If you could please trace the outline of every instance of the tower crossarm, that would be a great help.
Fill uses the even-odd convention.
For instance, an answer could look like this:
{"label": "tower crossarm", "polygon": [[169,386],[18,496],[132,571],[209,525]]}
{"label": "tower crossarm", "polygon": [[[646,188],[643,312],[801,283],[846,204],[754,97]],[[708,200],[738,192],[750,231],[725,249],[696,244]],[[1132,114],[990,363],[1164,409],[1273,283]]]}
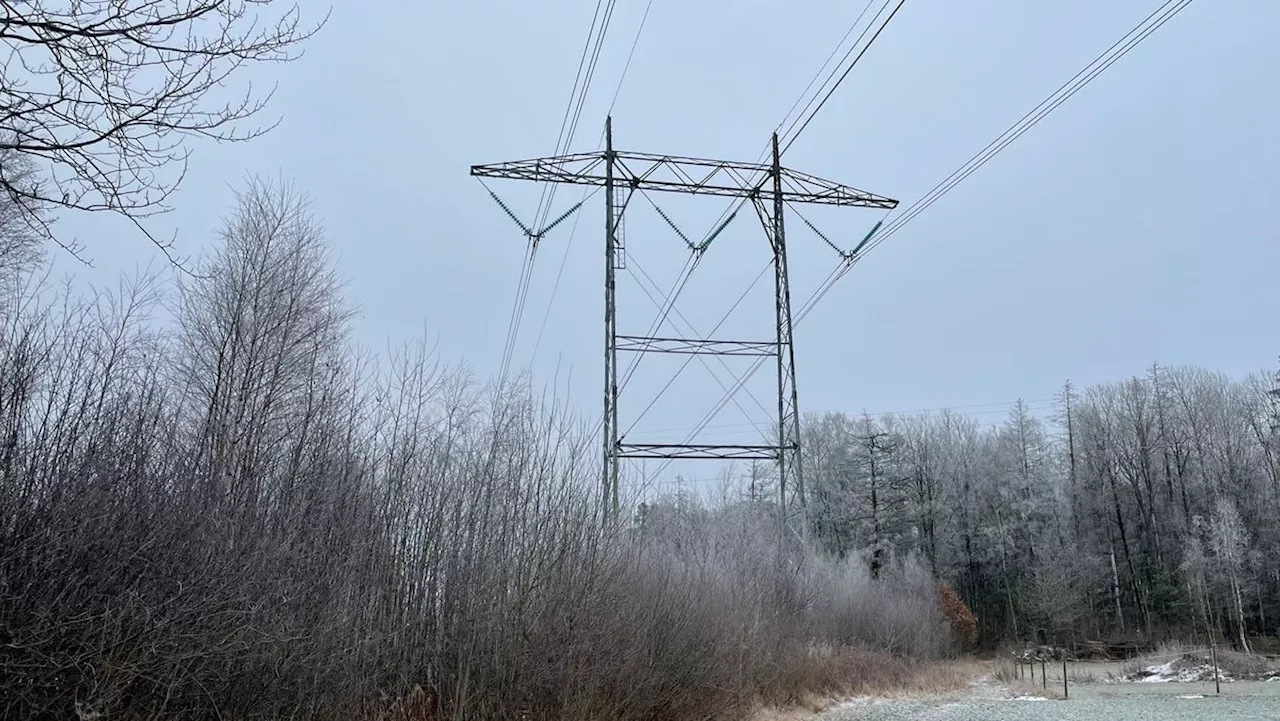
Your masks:
{"label": "tower crossarm", "polygon": [[[633,152],[614,151],[614,185],[647,191],[748,198],[771,192],[764,189],[772,170],[772,165]],[[472,166],[471,175],[482,178],[496,178],[597,186],[606,185],[606,152],[574,154]],[[893,209],[899,201],[824,179],[814,175],[782,168],[783,199],[785,202]]]}

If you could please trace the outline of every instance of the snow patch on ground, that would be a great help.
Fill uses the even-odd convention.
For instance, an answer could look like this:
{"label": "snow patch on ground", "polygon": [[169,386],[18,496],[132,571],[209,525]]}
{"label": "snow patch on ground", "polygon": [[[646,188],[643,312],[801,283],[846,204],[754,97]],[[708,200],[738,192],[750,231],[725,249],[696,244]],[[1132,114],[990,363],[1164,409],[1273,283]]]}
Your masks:
{"label": "snow patch on ground", "polygon": [[1013,700],[1018,701],[1022,701],[1041,702],[1048,701],[1048,699],[1043,697],[1026,695],[1022,695],[1014,698]]}
{"label": "snow patch on ground", "polygon": [[[1213,666],[1193,656],[1183,656],[1163,664],[1150,666],[1123,677],[1124,681],[1143,683],[1167,683],[1171,682],[1188,683],[1212,681],[1215,675]],[[1219,672],[1218,677],[1220,681],[1227,682],[1232,680],[1226,673]]]}
{"label": "snow patch on ground", "polygon": [[1201,694],[1183,694],[1176,697],[1180,699],[1192,700],[1197,699],[1202,699],[1206,697]]}

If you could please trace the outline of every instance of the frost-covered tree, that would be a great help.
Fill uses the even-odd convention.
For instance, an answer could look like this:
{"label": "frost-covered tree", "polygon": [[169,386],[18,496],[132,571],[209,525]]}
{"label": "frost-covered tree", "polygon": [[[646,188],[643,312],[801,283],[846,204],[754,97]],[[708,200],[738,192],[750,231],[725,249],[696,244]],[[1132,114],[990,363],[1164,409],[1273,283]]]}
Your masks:
{"label": "frost-covered tree", "polygon": [[1238,640],[1245,653],[1251,653],[1246,633],[1247,624],[1244,610],[1243,593],[1244,577],[1247,571],[1249,537],[1234,503],[1230,499],[1220,498],[1215,505],[1210,527],[1210,545],[1213,550],[1216,569],[1226,579],[1237,625]]}
{"label": "frost-covered tree", "polygon": [[[1265,560],[1280,554],[1280,464],[1280,379],[1269,373],[1235,379],[1200,368],[1154,366],[1121,382],[1062,388],[1050,417],[1042,418],[1023,403],[1014,403],[1003,422],[984,429],[977,420],[953,412],[881,419],[833,415],[808,427],[827,444],[813,457],[830,459],[810,475],[846,483],[811,510],[815,518],[854,518],[840,546],[870,553],[890,538],[889,548],[914,551],[954,587],[979,620],[984,642],[1013,639],[1188,635],[1226,637],[1243,650],[1253,646],[1249,635],[1280,633],[1280,572]],[[888,478],[901,480],[902,514],[893,519],[898,535],[874,532],[869,493],[874,485],[878,511]],[[831,420],[837,417],[848,440],[841,445]],[[879,459],[873,485],[867,461]],[[829,502],[839,498],[839,513]]]}

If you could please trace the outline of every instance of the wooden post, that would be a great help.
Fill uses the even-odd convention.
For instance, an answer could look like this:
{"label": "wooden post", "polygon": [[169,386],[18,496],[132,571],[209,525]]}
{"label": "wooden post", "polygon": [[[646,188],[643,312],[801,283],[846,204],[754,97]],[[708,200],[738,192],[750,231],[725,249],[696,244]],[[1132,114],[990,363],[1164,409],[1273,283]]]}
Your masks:
{"label": "wooden post", "polygon": [[1062,664],[1063,666],[1063,683],[1064,699],[1068,698],[1068,684],[1067,661],[1066,657],[1064,655]]}
{"label": "wooden post", "polygon": [[1042,683],[1042,689],[1047,690],[1047,678],[1046,661],[1042,656],[1041,659]]}
{"label": "wooden post", "polygon": [[1214,669],[1215,693],[1220,695],[1220,684],[1219,671],[1216,653],[1216,642],[1211,645],[1211,653]]}
{"label": "wooden post", "polygon": [[1034,672],[1034,659],[1030,659],[1028,662],[1028,666],[1030,671],[1030,679],[1033,684],[1035,679]]}

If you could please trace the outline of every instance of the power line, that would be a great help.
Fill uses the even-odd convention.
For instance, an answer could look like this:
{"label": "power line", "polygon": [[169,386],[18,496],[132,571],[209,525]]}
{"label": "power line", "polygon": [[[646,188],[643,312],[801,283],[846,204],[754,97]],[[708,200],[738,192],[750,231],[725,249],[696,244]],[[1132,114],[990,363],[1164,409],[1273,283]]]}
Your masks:
{"label": "power line", "polygon": [[[729,391],[724,383],[701,355],[695,355],[691,354],[676,372],[671,374],[667,382],[642,410],[627,429],[622,432],[621,437],[626,437],[635,427],[660,400],[695,358],[701,361],[703,365],[723,391]],[[627,269],[636,279],[642,291],[654,305],[658,304],[639,277],[630,270],[634,266],[652,284],[656,285],[650,276],[632,260]],[[734,404],[743,415],[758,432],[760,426],[751,419],[751,414],[734,399]],[[768,414],[770,410],[766,409],[756,396],[748,391],[748,395],[763,412]],[[733,378],[732,372],[722,358],[716,357]],[[698,335],[686,319],[685,324],[689,327],[691,335]],[[713,330],[708,336],[715,334]]]}
{"label": "power line", "polygon": [[[786,506],[787,489],[794,491],[791,502],[803,518],[804,492],[801,476],[790,295],[782,216],[786,201],[883,208],[896,207],[897,201],[781,167],[778,134],[772,136],[772,163],[748,165],[728,161],[616,152],[612,139],[611,119],[606,119],[606,151],[573,155],[559,151],[555,157],[471,167],[472,175],[553,182],[543,198],[553,198],[555,184],[603,185],[606,196],[605,350],[604,505],[606,514],[618,517],[618,464],[622,458],[776,458],[778,465],[780,503]],[[772,264],[777,274],[775,301],[776,341],[763,353],[754,342],[695,339],[647,338],[660,344],[675,341],[665,352],[771,356],[778,362],[778,438],[771,444],[627,444],[618,436],[618,349],[644,352],[643,337],[618,335],[615,271],[623,267],[618,231],[628,201],[618,204],[615,191],[625,188],[630,192],[650,188],[667,192],[682,192],[752,200],[773,250]],[[583,90],[557,145],[567,147],[575,131],[613,9],[613,0],[605,6],[598,0],[596,16],[601,25],[589,63],[579,62]],[[656,323],[661,326],[710,242],[734,216],[731,209],[724,223],[717,225],[705,241],[695,247],[690,241],[691,260]],[[530,271],[526,272],[516,306],[511,338],[513,348],[527,296]],[[755,179],[748,183],[745,175],[774,178],[770,202],[763,197]],[[534,229],[543,226],[552,202],[540,202]],[[599,176],[589,167],[573,167],[585,158],[604,163]],[[729,186],[704,178],[709,168],[714,175],[727,170]],[[541,233],[530,233],[530,267],[533,262]],[[806,186],[799,192],[782,188],[786,176]],[[788,514],[782,525],[793,528],[794,518]],[[637,164],[650,164],[649,168],[637,172]],[[508,351],[503,374],[511,359]]]}
{"label": "power line", "polygon": [[[837,44],[832,50],[823,64],[810,80],[804,89],[775,129],[780,135],[785,136],[785,134],[782,130],[782,126],[786,124],[791,115],[799,106],[801,102],[813,87],[814,84],[837,54],[844,43],[854,31],[874,2],[874,0],[869,0],[850,25],[848,29]],[[862,35],[854,44],[854,48],[860,42]],[[845,57],[841,59],[840,64],[849,56],[847,52]],[[824,80],[821,88],[828,82]],[[852,52],[852,46],[848,52]],[[811,99],[809,104],[811,105],[813,101]]]}
{"label": "power line", "polygon": [[[813,119],[826,103],[835,91],[866,53],[904,4],[906,0],[899,0],[897,5],[854,59],[845,69],[843,73],[822,99],[786,143],[783,149],[784,154],[808,126]],[[885,4],[881,9],[881,13],[888,4],[887,0]],[[850,53],[857,44],[850,48]]]}
{"label": "power line", "polygon": [[643,14],[635,35],[616,88],[609,106],[608,115],[612,115],[617,100],[630,67],[638,45],[641,36],[653,5],[654,0],[648,0]]}
{"label": "power line", "polygon": [[[871,411],[865,411],[869,415],[877,418],[889,416],[905,416],[960,411],[966,416],[977,415],[989,415],[1009,412],[1018,405],[1018,400],[1004,402],[947,406],[940,407]],[[708,424],[701,430],[746,431],[755,430],[757,425],[749,423]],[[1029,411],[1043,411],[1052,409],[1057,401],[1056,397],[1021,401]],[[660,429],[642,429],[631,433],[650,434],[669,434],[689,431],[690,427]],[[864,413],[859,411],[857,415]]]}
{"label": "power line", "polygon": [[[668,315],[674,307],[675,300],[692,274],[692,269],[687,263],[679,277],[672,293],[666,294],[664,304],[659,314],[645,335],[653,336],[665,321]],[[768,261],[707,335],[714,335],[758,284],[772,266],[772,261]],[[639,354],[630,362],[619,390],[624,390],[638,368]],[[694,356],[690,356],[671,378],[663,389],[659,391],[659,396],[667,390],[675,380],[692,361]],[[603,417],[595,424],[598,432],[603,423]],[[656,397],[650,407],[657,401]],[[651,277],[650,282],[656,285]]]}
{"label": "power line", "polygon": [[[667,320],[675,308],[675,303],[700,263],[707,248],[727,227],[737,213],[723,218],[713,226],[699,243],[693,244],[687,237],[648,195],[642,191],[641,194],[667,223],[689,246],[692,251],[676,280],[671,291],[663,294],[655,281],[649,279],[656,291],[663,295],[664,299],[658,314],[652,322],[646,334],[651,336],[656,333]],[[636,355],[627,366],[619,391],[624,390],[638,368],[641,355]],[[722,319],[711,332],[714,333],[726,319]],[[743,301],[740,297],[729,313]],[[678,311],[675,311],[687,325],[691,326]],[[752,286],[760,280],[758,275]],[[767,271],[768,265],[761,273]]]}
{"label": "power line", "polygon": [[[786,124],[791,115],[804,99],[818,78],[831,62],[850,35],[852,35],[875,0],[868,0],[868,2],[856,17],[840,40],[819,69],[809,81],[805,88],[793,104],[777,127],[780,128]],[[876,14],[854,43],[846,52],[844,56],[841,60],[819,87],[819,92],[839,70],[840,65],[850,56],[874,24],[875,18],[880,16],[892,0],[886,0],[884,4]],[[673,306],[684,287],[689,277],[697,266],[696,262],[693,267],[688,269],[688,275],[682,275],[682,280],[679,281],[675,291],[669,298],[667,305],[659,314],[659,319],[655,325],[660,326]],[[804,124],[806,127],[808,123],[830,96],[835,89],[848,75],[853,66],[860,60],[870,46],[870,42],[858,55],[850,65],[840,77],[835,86],[833,86],[816,109],[810,114],[809,118],[805,120]],[[738,201],[727,206],[717,220],[717,224],[724,222],[742,209],[747,202],[747,198],[743,198]],[[901,0],[898,5],[877,31],[875,36],[873,36],[871,42],[874,42],[875,39],[901,7],[905,0]],[[639,360],[638,357],[634,359],[625,376],[624,384],[632,375]],[[741,301],[741,297],[728,312],[716,325],[716,329],[724,322]],[[769,147],[767,145],[757,160],[757,164],[766,157],[769,151]],[[814,95],[805,106],[802,114],[808,110],[816,99],[818,95]],[[798,116],[788,128],[794,128],[796,123],[800,120]],[[664,392],[674,381],[674,377],[660,393]],[[689,359],[680,370],[682,371],[692,359]],[[655,330],[650,330],[651,335]],[[758,282],[759,278],[758,276],[755,282]],[[800,128],[803,130],[804,126]],[[705,245],[703,249],[705,252]]]}
{"label": "power line", "polygon": [[[780,128],[785,124],[791,115],[804,99],[808,92],[830,63],[848,38],[856,29],[874,1],[875,0],[869,0],[866,4],[837,44],[822,65],[809,81],[804,89],[783,118],[777,127]],[[655,322],[655,326],[660,326],[675,303],[686,285],[689,278],[697,267],[697,262],[691,267],[687,267],[687,275],[682,271],[681,279],[676,283],[674,292],[669,295],[664,307],[659,314],[659,319]],[[721,213],[716,222],[717,226],[726,221],[741,210],[747,202],[747,198],[743,198],[726,206],[725,210]],[[853,45],[849,48],[841,62],[842,63],[847,59],[857,45],[871,28],[870,23],[863,31]],[[635,357],[632,361],[625,375],[625,379],[629,380],[634,373],[636,367],[639,361],[639,357]],[[757,163],[762,162],[769,152],[769,146],[767,145],[757,159]],[[833,77],[839,68],[839,63],[837,66],[819,88],[825,87],[830,78]],[[876,17],[880,15],[891,0],[886,0],[880,11],[877,12]],[[806,111],[812,104],[814,99],[812,97],[809,102],[805,107]],[[705,252],[707,246],[703,245],[702,251]],[[645,16],[647,17],[648,11],[648,7],[646,7]],[[841,80],[848,74],[847,70]],[[643,18],[641,27],[643,28]],[[651,329],[650,333],[655,332]],[[791,126],[794,127],[794,121]],[[627,60],[629,65],[630,59]],[[724,319],[720,321],[723,323]]]}
{"label": "power line", "polygon": [[[557,138],[556,155],[565,152],[574,137],[612,16],[616,0],[597,0],[588,34],[579,62],[570,96]],[[513,356],[531,284],[533,267],[541,238],[540,234],[529,234],[529,251],[517,289],[502,358],[500,377],[506,379]],[[556,183],[543,188],[535,214],[532,228],[537,229],[545,225],[554,201]]]}
{"label": "power line", "polygon": [[[803,90],[775,128],[780,131],[796,109],[805,98],[809,91],[839,51],[849,36],[851,36],[861,22],[866,13],[874,2],[874,0],[869,0],[859,13],[823,63],[810,79]],[[840,64],[851,55],[853,51],[869,31],[872,25],[868,24],[858,38],[845,54],[841,60],[819,87],[819,93],[826,85],[839,69]],[[741,211],[747,202],[747,198],[742,198],[736,202],[728,204],[717,220],[717,223],[723,222],[727,218]],[[768,156],[771,147],[767,144],[755,161],[758,165]],[[892,0],[885,0],[885,3],[872,19],[874,24],[874,18],[879,16]],[[812,105],[817,96],[815,95],[805,106],[804,110],[808,110]],[[795,127],[795,122],[799,120],[798,116],[789,127]],[[841,80],[848,75],[847,71],[841,76]],[[676,298],[672,296],[671,303],[674,303]],[[758,182],[759,178],[755,178],[752,182]],[[684,287],[682,283],[680,290]],[[779,135],[785,135],[784,132]]]}
{"label": "power line", "polygon": [[500,378],[505,381],[520,322],[531,276],[534,257],[532,249],[524,257],[518,282],[516,296],[509,319],[509,323],[504,343],[504,347],[500,365]]}
{"label": "power line", "polygon": [[[899,230],[1027,131],[1054,110],[1188,6],[1194,0],[1168,0],[1139,23],[1065,83],[967,162],[931,190],[926,196],[909,207],[902,216],[889,223],[859,256],[859,259]],[[833,283],[828,283],[810,302],[821,299]],[[853,263],[844,266],[837,279],[850,269]]]}
{"label": "power line", "polygon": [[[573,89],[557,139],[555,155],[566,153],[571,144],[584,108],[585,102],[611,19],[616,0],[598,0],[596,9],[580,61]],[[543,186],[543,192],[539,204],[538,217],[544,217],[548,213],[558,185],[551,183]],[[599,19],[599,31],[595,30]],[[603,5],[603,17],[600,16]]]}
{"label": "power line", "polygon": [[[683,290],[692,274],[700,262],[700,257],[696,254],[690,254],[672,286],[671,291],[661,293],[664,299],[658,313],[648,327],[646,335],[654,335],[666,321],[679,295]],[[624,374],[619,390],[625,390],[638,367],[640,356],[632,357]]]}
{"label": "power line", "polygon": [[882,243],[952,190],[957,185],[1036,125],[1117,61],[1126,55],[1157,30],[1191,4],[1194,0],[1168,0],[1072,77],[950,175],[931,189],[926,195],[903,211],[901,215],[886,225],[875,241],[867,247],[867,252]]}
{"label": "power line", "polygon": [[[779,133],[780,137],[785,134],[782,129],[813,86],[843,45],[845,41],[855,30],[874,0],[869,0],[854,20],[823,63],[810,79],[800,94],[775,128],[775,132]],[[744,198],[736,202],[728,204],[718,219],[722,220],[732,213],[738,213],[748,200]],[[767,143],[755,160],[757,164],[763,162],[770,152],[771,146]],[[865,29],[854,44],[854,48],[868,30]],[[812,97],[805,107],[807,109],[813,102]],[[826,85],[827,80],[824,80],[820,88]],[[832,71],[832,75],[838,70],[838,66]],[[759,178],[755,178],[752,182],[758,182]],[[847,52],[845,58],[850,54]]]}
{"label": "power line", "polygon": [[[563,277],[569,255],[575,239],[580,216],[575,218],[559,264],[547,305],[531,355],[531,360],[535,358],[545,332],[549,317]],[[648,0],[631,45],[628,55],[611,99],[608,114],[612,114],[636,52],[642,34],[653,5],[654,0]],[[589,191],[595,193],[586,187],[583,191],[582,203],[587,200]],[[603,145],[604,135],[603,129],[597,144],[597,150]]]}
{"label": "power line", "polygon": [[[902,216],[894,221],[859,253],[841,262],[815,290],[796,318],[797,326],[805,318],[839,280],[871,250],[878,246],[961,182],[1095,78],[1188,6],[1195,0],[1168,0],[1056,91],[1025,115],[1008,130],[940,183],[921,200],[912,205]],[[686,437],[686,441],[701,432],[728,401],[724,398],[705,416],[697,428]],[[751,365],[734,387],[735,394],[764,364],[758,361]],[[665,470],[671,461],[665,461],[655,472],[653,477]]]}
{"label": "power line", "polygon": [[[857,27],[874,0],[869,0],[866,4],[824,62],[809,80],[804,89],[777,125],[775,130],[781,130],[782,126],[786,124],[791,115],[805,98],[807,94],[838,52],[844,43]],[[734,202],[728,203],[717,219],[717,224],[734,214],[740,212],[747,202],[748,198],[743,198]],[[757,164],[763,162],[770,152],[770,147],[767,143],[755,160]],[[859,37],[859,41],[865,33],[866,29]],[[758,177],[751,182],[758,182]],[[826,84],[824,80],[822,87]]]}

